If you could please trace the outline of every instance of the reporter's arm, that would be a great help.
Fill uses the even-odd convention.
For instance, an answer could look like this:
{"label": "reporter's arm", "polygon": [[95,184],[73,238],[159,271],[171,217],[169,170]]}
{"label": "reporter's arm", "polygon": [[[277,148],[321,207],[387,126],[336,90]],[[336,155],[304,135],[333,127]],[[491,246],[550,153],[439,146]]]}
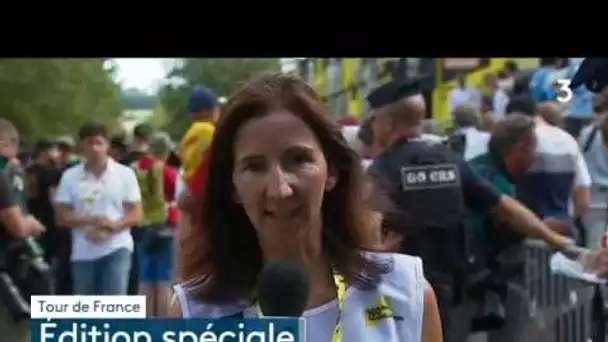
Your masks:
{"label": "reporter's arm", "polygon": [[443,342],[442,326],[437,302],[435,294],[431,286],[427,284],[424,295],[424,303],[423,326],[423,335],[422,342]]}

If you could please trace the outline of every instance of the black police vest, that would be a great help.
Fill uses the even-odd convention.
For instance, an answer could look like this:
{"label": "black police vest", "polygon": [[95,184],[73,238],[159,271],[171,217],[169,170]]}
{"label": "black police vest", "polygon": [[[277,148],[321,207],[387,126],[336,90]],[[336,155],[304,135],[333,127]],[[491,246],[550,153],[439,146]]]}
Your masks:
{"label": "black police vest", "polygon": [[396,209],[390,216],[399,217],[398,225],[393,228],[405,235],[417,235],[420,231],[429,227],[442,228],[447,230],[454,229],[463,221],[465,211],[461,188],[460,172],[458,166],[458,157],[448,148],[442,144],[422,141],[410,141],[404,140],[394,145],[378,161],[382,170],[383,175],[390,184],[391,198]]}
{"label": "black police vest", "polygon": [[461,188],[460,171],[458,167],[459,157],[444,144],[412,140],[404,140],[397,143],[377,159],[374,166],[380,171],[375,179],[381,188],[389,193],[394,209],[385,213],[386,224],[387,229],[398,233],[405,238],[400,252],[407,254],[421,256],[424,260],[427,271],[434,270],[444,273],[450,273],[456,267],[462,266],[466,259],[464,247],[465,241],[465,208]]}

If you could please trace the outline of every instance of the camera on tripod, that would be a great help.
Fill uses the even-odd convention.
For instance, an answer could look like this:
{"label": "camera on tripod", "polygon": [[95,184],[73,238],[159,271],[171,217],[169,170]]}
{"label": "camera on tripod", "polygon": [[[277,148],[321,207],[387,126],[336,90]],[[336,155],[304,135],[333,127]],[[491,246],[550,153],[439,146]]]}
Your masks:
{"label": "camera on tripod", "polygon": [[45,295],[52,294],[53,290],[53,281],[51,268],[44,259],[43,252],[34,239],[30,237],[23,239],[18,239],[12,238],[0,248],[0,299],[13,318],[15,322],[21,321],[30,318],[31,313],[29,299],[33,295]]}

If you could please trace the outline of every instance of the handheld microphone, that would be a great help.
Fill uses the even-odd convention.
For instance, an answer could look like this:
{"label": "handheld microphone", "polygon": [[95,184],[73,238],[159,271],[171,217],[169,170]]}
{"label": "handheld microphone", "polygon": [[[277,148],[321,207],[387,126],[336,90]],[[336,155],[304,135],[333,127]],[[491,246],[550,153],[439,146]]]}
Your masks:
{"label": "handheld microphone", "polygon": [[300,317],[304,310],[308,300],[309,292],[309,278],[305,271],[297,265],[286,261],[269,261],[263,268],[258,276],[258,299],[261,310],[264,316],[279,317]]}

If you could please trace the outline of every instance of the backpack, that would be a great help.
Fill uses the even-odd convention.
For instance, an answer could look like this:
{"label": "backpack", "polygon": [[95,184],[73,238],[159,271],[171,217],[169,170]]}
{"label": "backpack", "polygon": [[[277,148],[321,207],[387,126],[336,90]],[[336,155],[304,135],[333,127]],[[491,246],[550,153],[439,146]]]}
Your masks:
{"label": "backpack", "polygon": [[153,161],[151,165],[146,165],[142,166],[142,159],[136,161],[132,164],[132,168],[135,170],[141,193],[144,218],[144,224],[149,224],[164,223],[166,218],[165,209],[165,205],[163,183],[163,164]]}

